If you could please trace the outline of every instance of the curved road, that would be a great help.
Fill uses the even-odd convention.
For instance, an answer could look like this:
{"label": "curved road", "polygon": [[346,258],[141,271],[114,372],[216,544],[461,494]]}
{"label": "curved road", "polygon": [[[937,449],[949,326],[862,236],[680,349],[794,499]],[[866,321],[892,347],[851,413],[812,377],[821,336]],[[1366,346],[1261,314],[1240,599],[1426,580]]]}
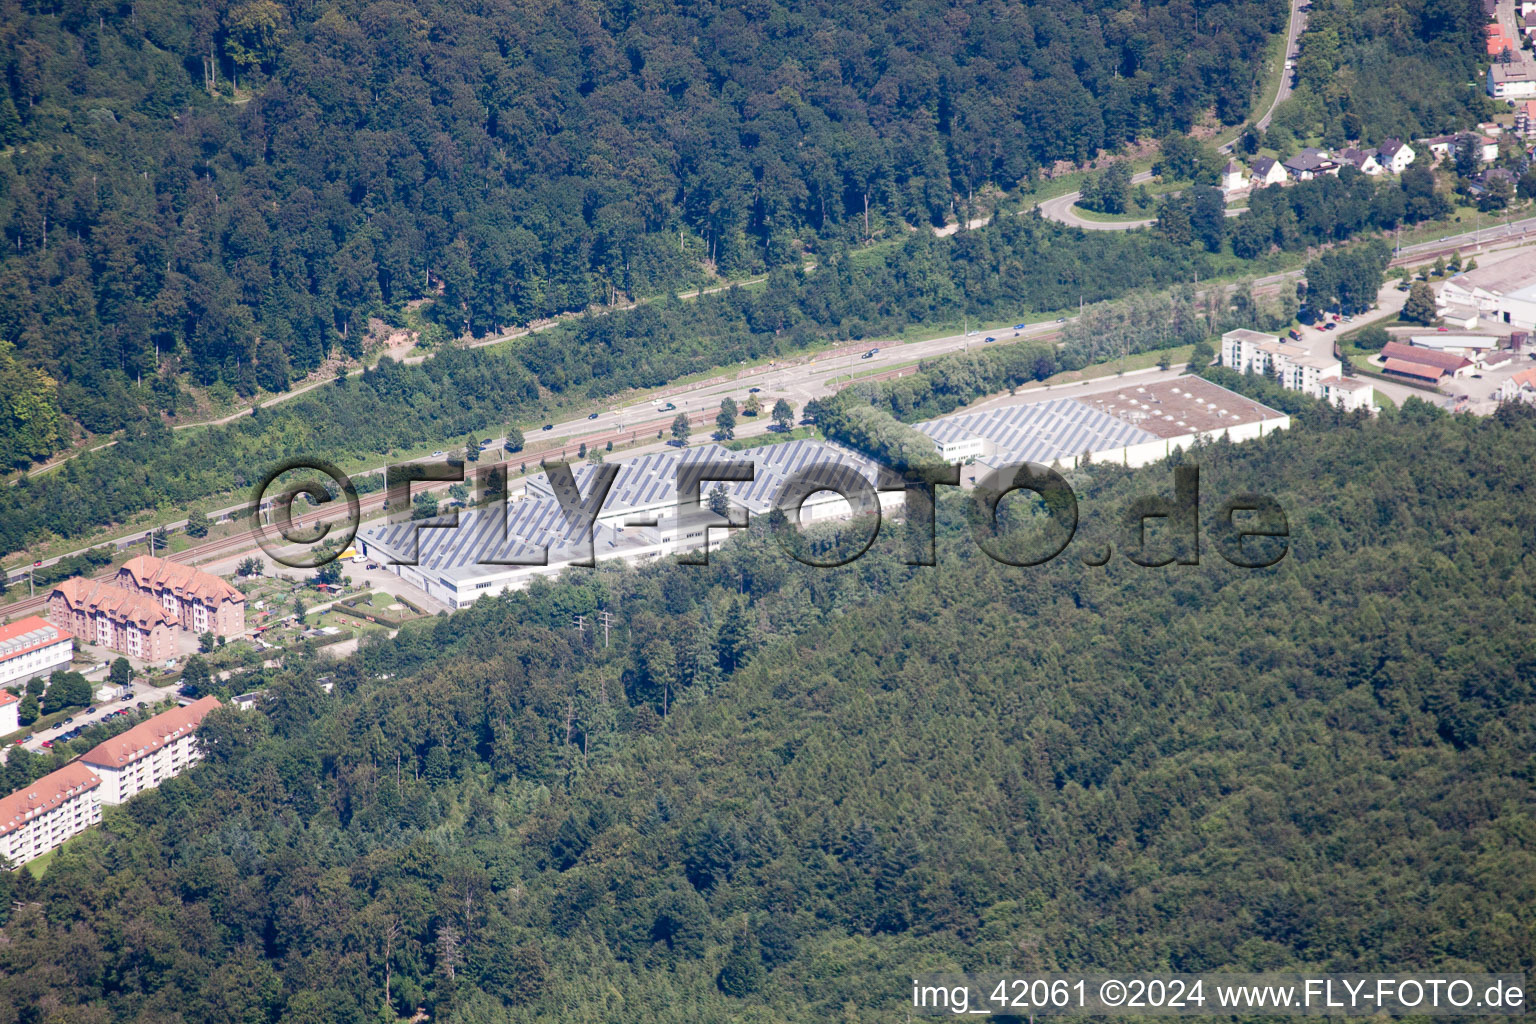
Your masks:
{"label": "curved road", "polygon": [[[1081,197],[1081,192],[1075,192],[1041,202],[1038,207],[1043,217],[1085,230],[1122,231],[1149,226],[1155,223],[1154,219],[1114,221],[1102,221],[1083,218],[1074,207]],[[1304,0],[1291,0],[1286,44],[1282,61],[1281,80],[1275,98],[1261,117],[1254,124],[1261,130],[1268,126],[1278,105],[1291,94],[1293,74],[1285,65],[1292,61],[1296,54],[1297,41],[1305,25]],[[1143,171],[1132,176],[1132,185],[1141,184],[1152,179],[1154,175],[1149,171]],[[1220,153],[1230,153],[1236,138],[1217,148]],[[1229,217],[1238,211],[1228,211]]]}

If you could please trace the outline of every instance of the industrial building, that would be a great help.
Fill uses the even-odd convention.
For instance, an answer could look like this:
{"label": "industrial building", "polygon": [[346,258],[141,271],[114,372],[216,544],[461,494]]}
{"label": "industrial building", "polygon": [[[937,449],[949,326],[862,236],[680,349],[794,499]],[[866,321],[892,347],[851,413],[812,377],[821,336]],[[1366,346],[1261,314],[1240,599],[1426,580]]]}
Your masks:
{"label": "industrial building", "polygon": [[1437,298],[1437,304],[1441,309],[1464,308],[1477,311],[1482,325],[1506,326],[1521,330],[1536,330],[1536,269],[1528,259],[1511,258],[1489,266],[1467,271],[1452,277],[1441,286]]}
{"label": "industrial building", "polygon": [[947,460],[973,461],[993,467],[1028,462],[1067,469],[1079,467],[1084,461],[1116,462],[1129,466],[1146,465],[1199,442],[1224,437],[1236,441],[1259,437],[1290,425],[1288,416],[1196,376],[1139,384],[1124,382],[1118,389],[1076,398],[1012,404],[914,424],[916,429],[933,439],[937,451]]}
{"label": "industrial building", "polygon": [[[462,607],[481,597],[520,587],[535,577],[552,575],[586,556],[587,525],[563,511],[551,477],[541,473],[529,479],[520,495],[509,500],[504,511],[496,506],[460,511],[456,527],[434,527],[431,520],[381,524],[361,529],[355,541],[360,551],[452,609]],[[816,480],[843,491],[880,482],[880,468],[874,461],[832,443],[799,440],[737,452],[713,444],[675,451],[655,452],[618,464],[618,473],[590,529],[593,558],[642,561],[696,549],[706,544],[709,528],[724,529],[726,521],[706,510],[678,518],[678,473],[705,462],[729,462],[753,467],[753,480],[723,483],[733,508],[760,515],[770,512],[795,476],[814,470]],[[852,510],[836,489],[812,493],[799,509],[801,523],[847,515]],[[565,496],[571,505],[590,493],[599,467],[584,464],[571,470],[578,494]],[[883,508],[902,501],[899,491],[879,494]],[[701,506],[715,485],[706,479],[699,488]]]}

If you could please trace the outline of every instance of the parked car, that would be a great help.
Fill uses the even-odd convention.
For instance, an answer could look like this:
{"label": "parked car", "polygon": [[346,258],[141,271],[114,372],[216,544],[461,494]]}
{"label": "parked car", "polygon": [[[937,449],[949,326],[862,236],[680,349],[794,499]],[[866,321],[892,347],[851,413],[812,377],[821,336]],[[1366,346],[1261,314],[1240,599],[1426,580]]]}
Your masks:
{"label": "parked car", "polygon": [[73,717],[67,717],[61,724],[66,726],[72,724],[74,720]]}
{"label": "parked car", "polygon": [[493,438],[485,438],[480,443],[482,448],[489,446],[493,443]]}
{"label": "parked car", "polygon": [[749,389],[749,393],[759,393],[763,390],[759,387],[753,387]]}
{"label": "parked car", "polygon": [[[127,702],[133,700],[134,694],[132,693],[127,693],[119,699],[123,702]],[[124,711],[120,711],[117,713],[127,713]]]}
{"label": "parked car", "polygon": [[97,708],[94,706],[92,706],[87,708],[85,713],[88,715],[96,713]]}
{"label": "parked car", "polygon": [[1470,376],[1474,379],[1482,379],[1484,375],[1475,373]]}
{"label": "parked car", "polygon": [[46,748],[51,748],[53,745],[53,740],[46,740],[41,743],[41,747]]}
{"label": "parked car", "polygon": [[1060,317],[1056,319],[1056,323],[1060,324],[1061,323],[1065,323],[1067,318],[1065,317]]}
{"label": "parked car", "polygon": [[1338,325],[1332,322],[1329,322],[1323,326],[1323,329],[1327,331],[1332,331],[1336,330]]}
{"label": "parked car", "polygon": [[440,458],[444,456],[446,452],[440,451],[434,451],[431,456],[433,458]]}
{"label": "parked car", "polygon": [[993,336],[989,336],[984,339],[984,343],[991,343],[996,341],[996,338]]}

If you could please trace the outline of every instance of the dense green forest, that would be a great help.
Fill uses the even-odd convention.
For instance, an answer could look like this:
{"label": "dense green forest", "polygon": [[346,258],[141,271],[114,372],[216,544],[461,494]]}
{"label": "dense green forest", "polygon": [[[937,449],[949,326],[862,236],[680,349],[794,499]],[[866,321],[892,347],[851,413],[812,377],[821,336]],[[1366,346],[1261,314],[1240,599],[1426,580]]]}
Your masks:
{"label": "dense green forest", "polygon": [[[116,810],[62,852],[39,883],[23,871],[0,874],[0,1021],[366,1022],[426,1009],[436,1021],[856,1021],[898,1019],[910,971],[990,968],[1532,970],[1536,872],[1530,793],[1536,780],[1536,599],[1533,562],[1536,414],[1513,406],[1490,418],[1452,417],[1413,400],[1372,420],[1311,405],[1288,432],[1194,451],[1206,511],[1240,490],[1274,495],[1289,515],[1289,552],[1273,569],[1237,570],[1205,546],[1201,565],[1144,569],[1118,555],[1103,569],[1082,564],[1108,540],[1126,552],[1117,517],[1136,496],[1170,491],[1171,468],[1093,466],[1073,475],[1084,523],[1066,555],[1034,570],[1004,567],[977,551],[958,498],[941,502],[938,567],[907,568],[886,544],[838,571],[800,567],[763,531],[742,537],[702,566],[590,570],[417,624],[339,664],[298,652],[269,676],[270,703],[209,718],[207,763]],[[611,645],[571,624],[602,607],[616,615]],[[1028,505],[1003,504],[1011,530],[1033,529]]]}
{"label": "dense green forest", "polygon": [[1482,90],[1482,66],[1486,60],[1480,34],[1488,19],[1479,0],[1311,0],[1296,69],[1296,92],[1276,111],[1266,142],[1288,157],[1307,137],[1320,136],[1324,145],[1335,149],[1354,139],[1373,146],[1388,138],[1409,139],[1471,126],[1497,107]]}
{"label": "dense green forest", "polygon": [[651,294],[699,276],[703,265],[731,274],[793,264],[802,244],[940,222],[983,187],[1026,188],[1043,167],[1190,127],[1210,112],[1231,125],[1248,114],[1268,39],[1284,25],[1285,0],[1162,1],[1130,6],[1119,0],[1033,0],[1028,5],[972,2],[690,4],[430,3],[141,0],[131,3],[38,5],[6,0],[0,7],[5,88],[0,90],[0,336],[60,382],[64,410],[92,431],[115,429],[144,412],[175,406],[174,387],[148,385],[179,369],[205,385],[219,379],[246,394],[316,368],[333,349],[356,356],[369,314],[424,296],[443,325],[478,334],[627,294]]}

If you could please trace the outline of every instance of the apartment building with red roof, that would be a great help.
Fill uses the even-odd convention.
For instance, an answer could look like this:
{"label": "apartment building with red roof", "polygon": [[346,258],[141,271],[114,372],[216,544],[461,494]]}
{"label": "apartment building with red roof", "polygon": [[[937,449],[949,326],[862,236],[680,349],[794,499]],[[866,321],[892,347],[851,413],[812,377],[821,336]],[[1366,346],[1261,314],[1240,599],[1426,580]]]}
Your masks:
{"label": "apartment building with red roof", "polygon": [[86,763],[76,761],[39,779],[27,786],[0,799],[0,853],[15,867],[57,848],[68,838],[101,821],[101,806],[97,796],[102,780]]}
{"label": "apartment building with red roof", "polygon": [[48,597],[48,618],[53,625],[72,634],[82,642],[100,645],[148,661],[161,661],[174,657],[177,620],[154,598],[135,590],[128,590],[111,584],[75,577],[58,584]]}
{"label": "apartment building with red roof", "polygon": [[219,576],[165,559],[140,555],[125,563],[118,571],[115,580],[117,586],[145,594],[157,600],[182,628],[196,633],[211,632],[219,636],[239,636],[245,632],[245,595]]}
{"label": "apartment building with red roof", "polygon": [[81,758],[101,779],[99,798],[102,803],[118,804],[145,790],[153,788],[197,761],[202,755],[196,734],[206,715],[221,704],[216,697],[206,696],[190,704],[161,713],[98,745]]}
{"label": "apartment building with red roof", "polygon": [[[69,666],[73,655],[73,638],[69,632],[37,616],[29,616],[0,627],[0,686],[21,683]],[[4,708],[0,706],[0,736],[11,730],[4,728]],[[0,705],[6,703],[0,697]]]}

